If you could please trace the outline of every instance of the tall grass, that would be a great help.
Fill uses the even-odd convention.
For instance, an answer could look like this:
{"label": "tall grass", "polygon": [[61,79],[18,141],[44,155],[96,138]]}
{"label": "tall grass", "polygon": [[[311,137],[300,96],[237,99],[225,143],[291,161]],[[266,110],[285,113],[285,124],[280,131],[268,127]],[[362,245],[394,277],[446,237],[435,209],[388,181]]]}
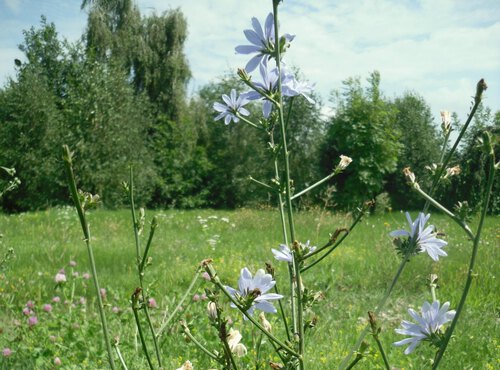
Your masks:
{"label": "tall grass", "polygon": [[[40,212],[0,216],[0,229],[4,234],[2,255],[8,247],[14,247],[16,256],[0,274],[0,348],[10,347],[14,353],[9,357],[0,357],[1,369],[51,368],[55,357],[60,357],[63,366],[92,369],[106,367],[105,347],[98,338],[99,324],[91,284],[79,278],[86,270],[86,252],[75,211],[70,207]],[[280,244],[279,221],[274,211],[241,209],[237,211],[219,211],[209,210],[157,212],[159,224],[150,254],[153,259],[145,280],[159,307],[151,311],[155,322],[160,323],[165,314],[172,311],[191,281],[200,260],[212,257],[222,280],[229,285],[235,285],[241,268],[245,266],[254,271],[273,259],[270,250]],[[404,227],[404,217],[397,212],[367,217],[325,263],[303,276],[309,288],[322,291],[326,298],[319,304],[316,328],[308,333],[307,367],[311,369],[327,369],[342,360],[367,322],[367,311],[372,310],[389,283],[399,258],[394,251],[388,232]],[[146,367],[136,336],[129,299],[137,285],[134,236],[130,226],[130,211],[96,210],[88,215],[100,283],[107,291],[106,306],[111,333],[120,337],[120,347],[128,363],[139,369]],[[498,217],[489,217],[486,222],[478,257],[476,276],[464,313],[441,369],[493,369],[499,367],[498,330],[499,287],[497,279],[500,233]],[[437,295],[456,305],[467,272],[470,244],[447,218],[434,214],[430,220],[446,235],[448,256],[445,264],[431,262],[429,258],[412,258],[380,320],[382,327],[381,339],[386,349],[399,338],[393,331],[405,316],[408,301],[418,308],[423,300],[431,300],[427,279],[433,272],[446,284],[439,287]],[[194,296],[168,328],[160,343],[166,369],[176,368],[186,359],[191,359],[196,369],[206,369],[217,366],[199,353],[195,347],[185,342],[177,323],[182,318],[192,324],[193,332],[208,346],[216,341],[216,333],[209,338],[205,316],[206,302],[201,299],[205,282],[201,279]],[[300,241],[310,240],[312,245],[324,244],[335,229],[349,226],[350,215],[311,211],[296,214],[296,232]],[[416,356],[404,356],[400,350],[389,351],[391,365],[407,368],[417,368],[433,358],[434,352],[425,345],[419,348]],[[35,303],[39,324],[28,329],[22,309],[29,300]],[[248,326],[239,325],[242,316],[226,307],[246,341],[256,340],[257,334]],[[80,275],[68,283],[66,287],[56,287],[54,276],[62,268]],[[383,367],[373,342],[373,354],[363,360],[359,368],[374,369]],[[67,294],[68,304],[53,304],[55,310],[45,314],[40,308],[54,296]],[[277,285],[287,284],[287,272],[282,264],[275,264]],[[67,267],[70,260],[78,262],[76,268]],[[83,305],[78,303],[82,295],[88,301]],[[70,285],[75,281],[72,298]]]}

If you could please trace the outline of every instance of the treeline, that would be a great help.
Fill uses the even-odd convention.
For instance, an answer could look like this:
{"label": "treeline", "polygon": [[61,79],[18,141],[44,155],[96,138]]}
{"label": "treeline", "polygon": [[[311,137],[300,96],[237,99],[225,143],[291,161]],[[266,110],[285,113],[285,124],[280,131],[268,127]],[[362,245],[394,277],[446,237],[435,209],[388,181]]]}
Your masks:
{"label": "treeline", "polygon": [[[68,144],[75,153],[75,169],[80,187],[86,191],[99,194],[108,207],[120,206],[125,200],[121,182],[127,181],[129,165],[134,167],[139,203],[149,207],[234,207],[274,202],[274,193],[258,181],[272,186],[274,173],[267,135],[242,124],[225,125],[215,121],[212,104],[232,89],[245,90],[236,77],[228,75],[204,87],[192,99],[186,96],[186,87],[191,75],[183,49],[187,33],[187,23],[180,10],[171,10],[160,15],[142,16],[131,0],[109,1],[85,1],[81,5],[88,10],[88,26],[80,42],[72,44],[59,39],[55,26],[42,18],[41,25],[24,32],[24,41],[20,48],[25,54],[25,61],[16,60],[16,74],[0,91],[0,166],[15,167],[22,183],[16,191],[5,195],[0,205],[4,210],[19,211],[39,209],[69,202],[61,157],[61,144]],[[289,113],[290,159],[295,190],[299,191],[330,173],[343,153],[354,160],[343,174],[301,200],[300,206],[306,207],[318,204],[350,209],[371,198],[378,199],[378,209],[395,208],[407,209],[421,207],[422,201],[409,191],[402,173],[403,167],[411,167],[423,184],[428,180],[430,171],[424,167],[439,162],[443,133],[434,123],[429,106],[418,94],[409,91],[390,101],[380,90],[380,75],[374,71],[363,85],[359,78],[347,78],[341,90],[332,92],[333,115],[322,116],[323,104],[317,95],[315,106],[297,98],[284,102]],[[482,107],[454,163],[460,165],[463,173],[450,179],[439,191],[445,195],[450,207],[458,201],[467,201],[472,208],[478,206],[483,186],[485,165],[478,139],[482,130],[488,129],[498,136],[500,129],[500,111],[495,114]],[[497,181],[490,211],[500,211],[500,194]],[[458,131],[460,124],[455,116],[454,129]]]}

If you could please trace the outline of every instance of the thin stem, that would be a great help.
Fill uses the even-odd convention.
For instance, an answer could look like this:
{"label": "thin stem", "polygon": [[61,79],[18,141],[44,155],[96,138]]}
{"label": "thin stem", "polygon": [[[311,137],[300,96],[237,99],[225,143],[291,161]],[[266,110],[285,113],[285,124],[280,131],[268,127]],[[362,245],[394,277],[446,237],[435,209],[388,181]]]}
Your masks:
{"label": "thin stem", "polygon": [[136,323],[136,327],[137,327],[142,347],[148,363],[151,370],[155,369],[154,368],[148,351],[145,339],[143,333],[142,328],[138,314],[138,309],[137,305],[138,303],[138,299],[140,292],[137,290],[142,290],[141,288],[137,288],[133,294],[132,297],[131,301],[132,309]]}
{"label": "thin stem", "polygon": [[118,340],[116,340],[113,346],[114,346],[116,352],[122,366],[123,370],[128,370],[128,368],[124,359],[119,348]]}
{"label": "thin stem", "polygon": [[178,311],[181,309],[182,305],[192,290],[199,276],[199,273],[196,273],[188,288],[177,305],[172,313],[168,318],[161,326],[157,332],[156,336],[158,339],[164,330],[165,330],[169,323]]}
{"label": "thin stem", "polygon": [[112,370],[116,369],[113,356],[109,335],[109,331],[103,305],[97,273],[93,252],[90,242],[90,233],[89,228],[82,205],[79,198],[74,175],[72,165],[72,154],[67,145],[63,145],[63,158],[67,175],[67,179],[71,195],[79,216],[80,221],[85,240],[92,274],[97,298],[98,306],[108,357],[109,364]]}
{"label": "thin stem", "polygon": [[[287,337],[287,338],[290,342],[291,338],[287,321],[284,310],[281,300],[278,300],[278,304],[280,309],[280,314],[282,318],[284,325]],[[275,285],[274,288],[276,294],[279,294],[279,291],[277,285]]]}
{"label": "thin stem", "polygon": [[[374,312],[377,317],[385,305],[387,300],[390,295],[400,276],[405,267],[408,260],[408,256],[405,256],[400,264],[398,269],[389,287],[386,291],[384,295],[378,303]],[[370,325],[368,323],[360,335],[357,341],[348,355],[344,359],[340,365],[338,369],[348,369],[353,366],[347,367],[347,363],[351,360],[352,356],[358,348],[359,348],[370,329]]]}
{"label": "thin stem", "polygon": [[477,254],[479,247],[480,238],[483,227],[485,217],[487,212],[495,175],[495,158],[494,153],[491,149],[490,156],[490,162],[489,175],[485,194],[483,200],[483,207],[473,246],[468,272],[466,283],[459,303],[456,310],[456,313],[450,326],[446,332],[445,337],[434,361],[432,369],[437,369],[438,366],[445,352],[462,311],[471,286],[474,275],[474,270]]}
{"label": "thin stem", "polygon": [[183,329],[184,334],[188,336],[191,341],[200,349],[211,358],[216,361],[222,364],[223,366],[223,363],[221,363],[219,358],[211,352],[193,336],[190,331],[186,324],[181,322]]}
{"label": "thin stem", "polygon": [[[146,299],[143,280],[144,280],[144,269],[148,254],[157,225],[157,221],[156,217],[153,218],[147,243],[143,256],[141,258],[140,249],[139,228],[139,224],[137,220],[135,210],[133,169],[131,165],[130,169],[129,198],[131,207],[131,211],[136,248],[136,259],[142,299],[144,303]],[[143,308],[145,313],[146,319],[152,337],[159,368],[163,367],[162,366],[161,353],[158,344],[153,326],[147,305],[144,305]],[[140,321],[136,320],[137,325],[140,325]],[[140,335],[142,331],[139,327]],[[148,349],[144,346],[143,346],[144,350]]]}
{"label": "thin stem", "polygon": [[[448,153],[446,157],[437,170],[431,188],[429,192],[432,196],[438,185],[442,175],[456,150],[472,119],[482,100],[482,95],[483,91],[487,88],[485,83],[482,78],[478,83],[476,93],[474,100],[474,104],[469,114],[466,122],[462,128],[452,148]],[[426,213],[429,206],[429,202],[426,202],[423,212]]]}
{"label": "thin stem", "polygon": [[[278,109],[279,123],[281,131],[281,138],[283,158],[285,174],[285,199],[288,217],[288,226],[292,243],[295,242],[295,229],[293,215],[290,172],[289,155],[286,136],[286,129],[284,120],[282,86],[280,46],[278,15],[278,9],[279,1],[274,0],[273,4],[275,47],[274,47],[277,70],[278,70],[277,92],[279,101],[277,107]],[[294,257],[293,269],[295,274],[297,311],[292,311],[293,316],[297,315],[297,321],[299,340],[299,368],[304,370],[304,360],[303,358],[305,345],[304,340],[304,331],[302,305],[302,291],[301,286],[302,284],[300,272],[300,267]]]}
{"label": "thin stem", "polygon": [[464,230],[471,240],[474,240],[475,236],[467,224],[435,200],[429,195],[423,191],[418,187],[414,187],[414,190],[419,193],[422,197],[426,199],[429,204],[431,204],[444,213],[448,216]]}
{"label": "thin stem", "polygon": [[236,115],[237,117],[246,123],[255,128],[261,130],[266,130],[263,127],[259,126],[246,118],[239,113],[237,111]]}
{"label": "thin stem", "polygon": [[292,200],[296,199],[305,194],[311,190],[313,190],[313,189],[327,181],[337,174],[337,172],[335,171],[331,173],[331,174],[320,180],[314,184],[303,190],[299,192],[294,194],[291,198]]}
{"label": "thin stem", "polygon": [[254,178],[251,176],[250,175],[249,180],[250,180],[268,189],[273,190],[275,189],[271,186]]}
{"label": "thin stem", "polygon": [[[315,265],[320,262],[336,249],[351,232],[354,228],[360,221],[364,214],[362,210],[347,231],[333,244],[329,250],[320,257],[310,264],[302,268],[301,272],[305,272]],[[330,245],[330,242],[324,246],[305,257],[308,258],[320,252]]]}

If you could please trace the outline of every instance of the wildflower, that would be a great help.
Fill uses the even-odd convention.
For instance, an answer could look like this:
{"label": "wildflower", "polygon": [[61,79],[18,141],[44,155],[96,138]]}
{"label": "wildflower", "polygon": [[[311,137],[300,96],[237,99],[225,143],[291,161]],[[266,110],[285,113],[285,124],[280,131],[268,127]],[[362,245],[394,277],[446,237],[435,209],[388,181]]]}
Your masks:
{"label": "wildflower", "polygon": [[43,311],[48,312],[46,313],[50,313],[51,312],[53,308],[52,305],[48,304],[45,304],[43,307]]}
{"label": "wildflower", "polygon": [[54,365],[56,366],[60,366],[62,363],[61,359],[59,357],[55,357],[54,360]]}
{"label": "wildflower", "polygon": [[209,318],[213,320],[215,320],[217,317],[217,306],[215,302],[211,301],[207,304],[207,313]]}
{"label": "wildflower", "polygon": [[112,312],[116,314],[120,312],[120,308],[116,306],[113,306],[112,308]]}
{"label": "wildflower", "polygon": [[104,288],[100,288],[100,294],[102,299],[106,299],[107,293],[106,289]]}
{"label": "wildflower", "polygon": [[247,351],[246,347],[242,344],[240,342],[242,338],[242,336],[238,330],[235,330],[231,328],[228,333],[227,342],[230,348],[231,352],[235,354],[239,357],[246,355]]}
{"label": "wildflower", "polygon": [[175,370],[193,370],[193,368],[192,363],[188,360],[179,368]]}
{"label": "wildflower", "polygon": [[209,274],[207,273],[209,272],[204,271],[201,275],[204,280],[210,281],[211,279]]}
{"label": "wildflower", "polygon": [[24,315],[29,316],[33,313],[33,311],[27,307],[24,307],[22,311]]}
{"label": "wildflower", "polygon": [[84,273],[83,272],[82,277],[84,280],[89,280],[90,278],[90,274],[88,273]]}
{"label": "wildflower", "polygon": [[272,327],[269,321],[266,319],[264,311],[259,314],[259,320],[266,331],[271,332],[272,328]]}
{"label": "wildflower", "polygon": [[197,302],[201,300],[200,295],[198,294],[194,294],[192,300],[195,302]]}
{"label": "wildflower", "polygon": [[288,246],[282,244],[279,246],[281,250],[271,249],[271,250],[274,255],[275,259],[279,261],[284,261],[290,263],[293,261],[293,257],[292,253],[288,247]]}
{"label": "wildflower", "polygon": [[434,301],[432,305],[427,302],[424,303],[421,309],[421,315],[412,309],[407,309],[410,316],[418,322],[414,323],[404,320],[402,321],[401,328],[395,329],[396,333],[405,335],[409,335],[412,337],[393,343],[396,346],[402,346],[408,344],[410,344],[404,352],[407,355],[411,353],[421,341],[428,341],[435,345],[439,346],[440,342],[444,333],[442,331],[442,326],[453,319],[455,315],[455,310],[448,311],[450,303],[446,301],[441,308],[439,301]]}
{"label": "wildflower", "polygon": [[339,170],[343,170],[352,162],[352,158],[349,157],[344,155],[340,155],[340,159],[341,159],[337,167]]}
{"label": "wildflower", "polygon": [[207,295],[205,294],[207,293],[202,293],[200,297],[201,300],[204,301],[208,299]]}
{"label": "wildflower", "polygon": [[30,309],[33,309],[35,305],[33,301],[29,300],[26,304],[26,307]]}
{"label": "wildflower", "polygon": [[[240,54],[251,54],[256,53],[245,66],[245,70],[249,72],[253,71],[260,63],[266,63],[273,56],[275,44],[274,18],[272,13],[269,13],[265,20],[264,29],[258,19],[254,17],[252,19],[252,24],[253,30],[246,29],[244,33],[247,39],[252,45],[240,45],[235,48],[235,51]],[[295,35],[285,34],[280,39],[285,40],[285,46],[293,40]]]}
{"label": "wildflower", "polygon": [[289,80],[287,84],[283,85],[282,90],[284,96],[288,96],[292,97],[301,95],[311,104],[315,104],[315,102],[309,95],[313,92],[314,88],[314,84],[310,85],[307,81],[299,81],[294,78]]}
{"label": "wildflower", "polygon": [[69,266],[74,267],[78,266],[77,265],[76,261],[72,260],[69,261]]}
{"label": "wildflower", "polygon": [[55,278],[54,279],[57,284],[59,284],[63,283],[67,281],[66,276],[64,272],[58,272],[55,276]]}
{"label": "wildflower", "polygon": [[444,177],[446,178],[459,175],[461,173],[461,169],[459,165],[457,165],[455,166],[450,168],[446,168],[446,174]]}
{"label": "wildflower", "polygon": [[53,335],[52,335],[50,337],[49,335],[49,340],[54,343],[55,341],[56,343],[57,337]]}
{"label": "wildflower", "polygon": [[[253,310],[256,309],[271,313],[277,313],[276,309],[269,301],[275,300],[283,298],[282,295],[274,293],[267,293],[276,283],[270,274],[266,274],[263,269],[259,269],[253,278],[250,271],[246,267],[241,270],[240,277],[238,283],[238,290],[226,286],[226,288],[233,297],[241,303],[249,315],[253,315]],[[232,302],[231,307],[236,307]]]}
{"label": "wildflower", "polygon": [[[424,228],[426,223],[430,217],[430,214],[424,215],[423,213],[419,213],[418,217],[413,222],[410,215],[407,211],[406,213],[406,217],[410,227],[411,231],[401,230],[397,230],[390,233],[390,236],[398,238],[397,241],[398,248],[402,253],[403,255],[414,254],[417,252],[427,252],[430,257],[435,261],[439,261],[439,256],[447,256],[447,253],[441,249],[448,244],[445,241],[437,238],[434,230],[434,226],[430,225]],[[406,241],[400,242],[399,237],[408,237]]]}
{"label": "wildflower", "polygon": [[[276,67],[268,70],[267,64],[261,63],[259,67],[262,82],[254,82],[254,86],[262,91],[250,91],[244,94],[248,100],[257,100],[261,99],[264,93],[269,96],[273,95],[277,92],[279,77],[278,70]],[[293,74],[288,71],[284,65],[281,67],[281,74],[282,92],[283,96],[290,96],[288,97],[296,96],[300,94],[294,87],[297,83]],[[263,114],[265,118],[268,118],[272,109],[272,103],[269,99],[265,98],[263,106]]]}
{"label": "wildflower", "polygon": [[81,305],[85,305],[86,303],[86,298],[84,297],[80,297],[79,302]]}
{"label": "wildflower", "polygon": [[[280,251],[276,250],[277,249],[272,249],[272,253],[273,253],[276,260],[283,261],[290,263],[293,261],[293,254],[291,250],[286,245],[282,244],[280,246]],[[308,241],[304,244],[295,242],[294,245],[294,249],[299,255],[299,257],[305,257],[316,250],[315,246],[309,247],[310,241]]]}
{"label": "wildflower", "polygon": [[79,272],[78,271],[74,271],[72,274],[73,277],[76,278],[79,276]]}
{"label": "wildflower", "polygon": [[222,98],[225,104],[217,102],[213,103],[213,108],[220,114],[215,118],[215,122],[216,121],[224,117],[224,122],[227,126],[232,120],[236,123],[241,119],[237,115],[248,116],[251,114],[246,108],[242,107],[249,102],[246,96],[242,94],[238,97],[235,89],[232,89],[230,95],[223,94]]}
{"label": "wildflower", "polygon": [[10,357],[12,354],[12,350],[10,348],[6,347],[7,348],[3,348],[2,353],[3,357]]}
{"label": "wildflower", "polygon": [[38,318],[35,316],[30,316],[28,319],[28,326],[32,327],[33,326],[37,325],[38,323]]}
{"label": "wildflower", "polygon": [[156,300],[153,298],[149,298],[148,301],[148,306],[151,308],[157,308],[158,306]]}
{"label": "wildflower", "polygon": [[449,131],[451,127],[451,113],[448,111],[441,111],[440,113],[442,121],[442,129],[445,133]]}

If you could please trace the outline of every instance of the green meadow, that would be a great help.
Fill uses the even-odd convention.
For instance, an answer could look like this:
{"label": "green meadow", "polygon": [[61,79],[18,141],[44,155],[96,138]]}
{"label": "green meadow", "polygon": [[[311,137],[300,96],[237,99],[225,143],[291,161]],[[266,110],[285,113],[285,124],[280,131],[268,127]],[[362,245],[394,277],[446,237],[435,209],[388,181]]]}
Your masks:
{"label": "green meadow", "polygon": [[[0,275],[0,348],[11,348],[11,356],[0,356],[0,369],[52,369],[56,358],[60,358],[62,369],[96,369],[108,367],[92,282],[83,275],[90,272],[87,253],[75,209],[68,208],[12,215],[0,214],[1,257],[12,247],[16,255],[4,263]],[[146,222],[156,214],[159,222],[149,255],[153,258],[145,276],[149,296],[155,299],[158,307],[150,309],[155,327],[160,328],[170,316],[196,275],[200,260],[212,258],[218,274],[225,284],[236,287],[241,267],[248,267],[253,273],[270,261],[276,270],[275,276],[280,292],[288,295],[286,263],[275,261],[270,249],[278,247],[281,239],[278,214],[270,210],[239,209],[235,211],[209,210],[179,211],[146,211]],[[303,275],[306,288],[322,292],[323,297],[307,315],[316,322],[307,332],[306,364],[308,369],[333,369],[337,367],[367,323],[367,311],[372,310],[392,280],[400,261],[388,232],[407,227],[403,213],[366,216],[340,247],[318,265]],[[429,219],[448,242],[447,255],[436,264],[425,254],[420,254],[408,263],[383,313],[377,318],[382,328],[381,339],[392,367],[408,369],[429,369],[434,351],[424,342],[412,356],[404,356],[402,347],[394,347],[391,343],[404,338],[394,332],[403,319],[411,320],[406,309],[411,306],[418,311],[425,300],[432,301],[428,280],[431,273],[439,276],[438,299],[443,303],[450,300],[452,310],[457,306],[466,276],[472,245],[458,227],[444,216],[435,214]],[[130,297],[139,283],[136,271],[134,238],[130,210],[95,210],[88,215],[100,286],[105,289],[106,313],[113,338],[119,337],[119,348],[130,369],[145,369],[147,365],[140,346],[130,305]],[[480,246],[473,285],[463,314],[442,363],[442,369],[500,369],[499,317],[500,301],[498,278],[500,230],[498,217],[488,217],[486,221]],[[188,297],[161,332],[160,341],[164,369],[177,369],[188,358],[197,370],[218,367],[182,335],[178,322],[185,319],[196,338],[210,349],[219,349],[216,331],[209,325],[203,293],[212,284],[199,276]],[[336,214],[318,210],[296,213],[297,235],[303,243],[309,239],[312,245],[323,245],[337,228],[348,227],[352,220],[349,214]],[[269,360],[277,360],[269,343],[264,339],[259,359],[253,349],[237,360],[241,368],[268,368]],[[243,335],[242,343],[251,349],[260,336],[228,303],[224,312]],[[366,336],[370,346],[357,369],[383,369],[383,363],[371,338]],[[284,338],[282,322],[268,313],[275,334]],[[56,285],[55,276],[63,268],[68,281]],[[36,315],[38,321],[30,326],[26,320]],[[144,246],[149,231],[147,226],[141,240]],[[29,300],[32,313],[23,312]]]}

